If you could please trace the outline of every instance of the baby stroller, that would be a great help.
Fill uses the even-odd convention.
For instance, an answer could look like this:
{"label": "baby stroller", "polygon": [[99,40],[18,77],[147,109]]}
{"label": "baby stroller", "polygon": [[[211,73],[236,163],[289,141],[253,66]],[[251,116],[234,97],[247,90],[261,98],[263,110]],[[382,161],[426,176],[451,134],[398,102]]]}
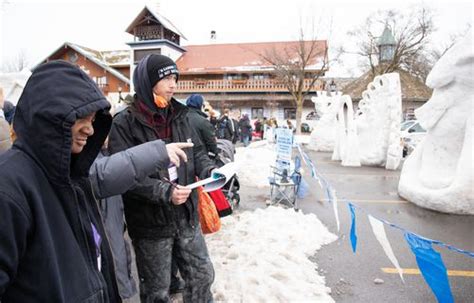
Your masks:
{"label": "baby stroller", "polygon": [[[217,147],[219,150],[219,154],[216,158],[216,166],[221,167],[226,164],[234,161],[234,157],[235,149],[233,144],[231,141],[224,139],[217,139]],[[234,175],[225,185],[222,189],[222,191],[226,198],[230,203],[232,208],[238,207],[240,200],[240,196],[238,192],[240,188],[239,180],[237,175]]]}

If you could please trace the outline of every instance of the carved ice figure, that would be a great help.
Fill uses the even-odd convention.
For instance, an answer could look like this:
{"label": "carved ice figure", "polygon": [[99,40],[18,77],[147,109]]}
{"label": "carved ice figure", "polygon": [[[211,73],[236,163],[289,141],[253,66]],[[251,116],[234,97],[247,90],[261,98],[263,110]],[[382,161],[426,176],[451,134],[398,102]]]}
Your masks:
{"label": "carved ice figure", "polygon": [[401,89],[399,73],[390,73],[378,76],[368,85],[367,90],[362,93],[362,99],[359,103],[355,118],[358,136],[360,161],[362,165],[366,165],[385,166],[386,169],[395,169],[399,166],[402,156],[402,147],[400,143],[401,97]]}
{"label": "carved ice figure", "polygon": [[361,166],[359,158],[359,145],[356,130],[352,103],[352,99],[347,95],[342,95],[334,104],[334,106],[339,109],[337,115],[337,134],[335,141],[334,149],[331,160],[342,161],[340,165],[347,166]]}
{"label": "carved ice figure", "polygon": [[406,199],[420,206],[448,213],[465,214],[474,214],[473,151],[472,131],[474,126],[473,117],[474,91],[474,58],[472,32],[471,30],[465,38],[454,46],[435,64],[426,81],[427,85],[434,89],[432,97],[427,103],[414,112],[421,125],[427,130],[426,138],[416,148],[406,160],[401,173],[399,185],[399,194]]}
{"label": "carved ice figure", "polygon": [[344,120],[343,127],[344,125],[344,134],[339,138],[343,138],[344,141],[342,145],[341,154],[341,166],[361,166],[359,150],[359,143],[357,131],[356,121],[354,117],[353,105],[351,97],[347,95],[343,95],[341,98],[342,102],[340,113],[337,118]]}
{"label": "carved ice figure", "polygon": [[336,117],[338,109],[335,106],[335,102],[340,98],[341,94],[339,93],[332,93],[328,96],[326,91],[317,91],[317,96],[310,98],[315,105],[315,109],[320,118],[319,120],[314,123],[314,129],[311,134],[308,148],[317,151],[333,151],[335,142],[337,122]]}

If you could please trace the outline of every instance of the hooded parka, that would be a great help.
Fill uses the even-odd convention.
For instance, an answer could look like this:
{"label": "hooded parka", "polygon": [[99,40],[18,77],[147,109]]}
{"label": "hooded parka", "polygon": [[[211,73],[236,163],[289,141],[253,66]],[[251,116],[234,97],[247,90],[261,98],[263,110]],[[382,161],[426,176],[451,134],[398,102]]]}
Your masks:
{"label": "hooded parka", "polygon": [[[110,105],[93,81],[80,69],[64,61],[54,61],[39,66],[29,79],[16,109],[14,129],[18,137],[12,148],[0,156],[0,299],[1,303],[14,302],[121,302],[118,292],[111,253],[88,177],[89,168],[97,156],[110,128],[111,118],[107,111]],[[77,119],[86,116],[96,111],[93,135],[88,138],[86,145],[79,154],[71,155],[71,128]],[[96,244],[93,238],[99,234],[101,239],[100,244]]]}

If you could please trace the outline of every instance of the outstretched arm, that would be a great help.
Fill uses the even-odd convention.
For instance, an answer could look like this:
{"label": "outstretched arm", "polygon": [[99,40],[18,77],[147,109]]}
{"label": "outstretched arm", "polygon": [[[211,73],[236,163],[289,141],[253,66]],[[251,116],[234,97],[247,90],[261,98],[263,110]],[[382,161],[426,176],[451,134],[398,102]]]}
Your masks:
{"label": "outstretched arm", "polygon": [[182,161],[187,161],[186,155],[180,148],[192,147],[192,143],[176,143],[165,145],[163,141],[159,140],[154,141],[145,143],[125,150],[107,157],[97,159],[91,167],[90,172],[90,179],[95,193],[99,198],[103,198],[124,193],[130,189],[136,187],[138,183],[142,182],[150,175],[154,173],[159,169],[167,168],[170,161],[179,167],[181,157]]}

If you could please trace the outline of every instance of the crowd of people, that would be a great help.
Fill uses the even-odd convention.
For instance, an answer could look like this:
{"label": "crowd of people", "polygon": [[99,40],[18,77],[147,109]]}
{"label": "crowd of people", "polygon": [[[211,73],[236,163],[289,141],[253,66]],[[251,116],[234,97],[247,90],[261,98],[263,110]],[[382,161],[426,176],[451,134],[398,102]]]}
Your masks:
{"label": "crowd of people", "polygon": [[[203,111],[207,114],[207,118],[210,122],[212,127],[212,131],[218,139],[224,139],[230,141],[234,144],[240,141],[246,147],[255,138],[262,139],[266,139],[266,131],[269,131],[270,134],[274,134],[274,130],[279,127],[277,121],[274,117],[268,119],[265,117],[261,118],[257,118],[252,122],[247,114],[241,114],[237,111],[232,113],[228,108],[224,109],[223,114],[218,118],[213,109],[208,105],[206,105]],[[187,101],[188,106],[194,102],[192,100],[198,96],[201,98],[203,97],[199,95],[192,95]],[[285,125],[283,127],[295,130],[290,120],[287,120]]]}
{"label": "crowd of people", "polygon": [[[0,302],[119,302],[134,295],[137,290],[130,270],[131,256],[128,244],[124,237],[125,228],[131,238],[136,257],[141,302],[170,302],[170,293],[181,290],[184,302],[213,302],[211,287],[214,280],[214,270],[199,223],[197,191],[185,187],[197,179],[207,178],[217,166],[211,155],[217,153],[211,122],[197,110],[204,100],[198,96],[189,99],[190,106],[185,106],[173,97],[179,75],[176,64],[166,56],[152,54],[140,61],[133,75],[135,94],[130,105],[112,117],[109,103],[95,83],[77,66],[61,60],[45,63],[35,69],[27,83],[16,107],[14,118],[9,125],[1,93],[0,130],[0,214]],[[210,123],[201,129],[191,126],[204,121]]]}
{"label": "crowd of people", "polygon": [[174,61],[166,56],[153,54],[140,60],[133,74],[134,95],[126,98],[126,104],[112,116],[111,105],[94,82],[77,66],[61,60],[45,63],[35,69],[27,83],[16,107],[5,100],[0,87],[0,214],[0,302],[120,302],[135,295],[138,289],[131,273],[132,256],[129,243],[124,236],[126,230],[132,241],[138,273],[140,302],[170,302],[170,294],[182,292],[183,302],[213,302],[211,287],[214,280],[214,270],[199,223],[197,191],[185,186],[208,177],[217,166],[219,138],[247,146],[254,136],[264,137],[264,131],[278,127],[275,119],[258,119],[252,124],[247,114],[237,115],[225,108],[220,118],[200,94],[192,94],[185,105],[174,98],[179,72]]}

